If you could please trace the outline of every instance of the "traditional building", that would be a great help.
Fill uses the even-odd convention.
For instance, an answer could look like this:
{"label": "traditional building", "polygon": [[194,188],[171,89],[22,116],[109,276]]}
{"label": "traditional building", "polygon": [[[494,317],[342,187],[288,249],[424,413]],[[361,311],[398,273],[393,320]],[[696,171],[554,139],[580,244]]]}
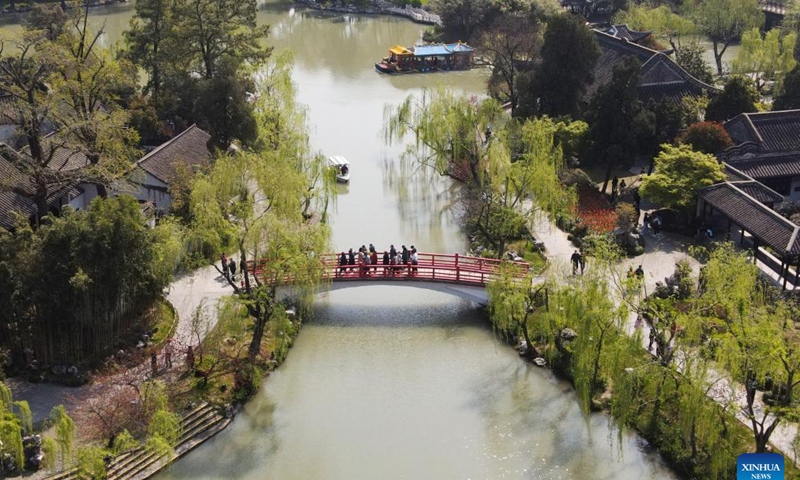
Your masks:
{"label": "traditional building", "polygon": [[631,57],[636,58],[641,64],[641,80],[639,86],[640,97],[644,102],[666,100],[677,103],[683,102],[684,97],[697,97],[715,95],[719,90],[695,78],[671,59],[666,53],[657,51],[636,43],[634,39],[643,40],[648,32],[635,32],[624,26],[612,26],[612,34],[598,30],[594,31],[602,52],[595,66],[593,83],[587,88],[586,96],[587,100],[595,94],[599,87],[611,81],[614,67]]}
{"label": "traditional building", "polygon": [[800,109],[770,112],[741,114],[725,123],[724,127],[733,140],[735,145],[718,155],[720,159],[747,175],[768,186],[783,196],[793,200],[800,200]]}
{"label": "traditional building", "polygon": [[142,202],[153,202],[158,212],[165,213],[169,210],[172,199],[169,189],[174,180],[180,175],[182,167],[193,173],[203,167],[210,165],[213,156],[206,146],[211,136],[194,124],[180,134],[151,151],[137,162],[137,170],[131,175],[130,181],[139,188],[133,195]]}

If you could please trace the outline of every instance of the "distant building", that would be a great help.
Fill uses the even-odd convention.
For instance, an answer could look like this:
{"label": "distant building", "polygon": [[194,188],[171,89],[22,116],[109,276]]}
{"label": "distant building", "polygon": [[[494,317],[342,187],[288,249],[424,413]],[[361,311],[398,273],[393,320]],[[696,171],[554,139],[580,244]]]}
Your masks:
{"label": "distant building", "polygon": [[724,127],[736,145],[717,155],[719,159],[727,163],[743,173],[768,186],[783,196],[793,200],[800,200],[800,110],[781,111],[741,114],[725,123]]}
{"label": "distant building", "polygon": [[615,25],[606,31],[594,30],[602,52],[595,66],[593,83],[587,88],[586,97],[587,101],[595,94],[599,87],[612,81],[614,67],[632,56],[641,62],[641,80],[639,84],[640,97],[644,102],[666,100],[680,104],[685,97],[713,96],[719,90],[695,78],[671,59],[666,53],[657,51],[636,43],[649,37],[649,32],[641,32],[630,30],[626,25]]}

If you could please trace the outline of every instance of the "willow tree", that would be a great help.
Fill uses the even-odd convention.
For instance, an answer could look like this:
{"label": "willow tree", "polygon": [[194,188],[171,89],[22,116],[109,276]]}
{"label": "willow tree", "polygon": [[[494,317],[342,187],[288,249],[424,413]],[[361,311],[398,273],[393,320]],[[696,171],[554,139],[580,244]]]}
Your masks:
{"label": "willow tree", "polygon": [[530,274],[520,278],[517,274],[519,270],[519,265],[509,263],[501,266],[500,276],[487,285],[487,292],[489,296],[489,306],[490,318],[495,328],[504,334],[517,336],[521,334],[525,341],[525,351],[528,356],[534,356],[538,354],[532,342],[533,320],[534,316],[538,311],[547,309],[547,284],[533,285],[533,279]]}
{"label": "willow tree", "polygon": [[24,466],[24,453],[22,441],[22,425],[20,420],[13,412],[13,404],[11,390],[4,383],[0,382],[0,458],[4,458],[7,456],[12,459],[17,468],[21,471]]}
{"label": "willow tree", "polygon": [[[255,359],[259,353],[266,325],[278,312],[283,313],[278,296],[278,286],[289,282],[300,294],[311,292],[321,280],[323,266],[317,255],[328,251],[329,229],[323,222],[315,221],[314,214],[323,215],[333,188],[333,172],[323,168],[324,158],[310,151],[304,125],[297,122],[298,117],[294,109],[292,84],[286,78],[289,69],[271,65],[260,82],[259,100],[256,106],[259,134],[256,148],[218,157],[209,173],[198,178],[193,187],[191,202],[195,234],[211,243],[217,252],[236,252],[239,261],[252,262],[238,283],[230,275],[224,275],[236,296],[243,304],[254,322],[253,336],[248,351],[249,358]],[[326,172],[319,177],[315,172]],[[309,201],[310,191],[315,195]]]}
{"label": "willow tree", "polygon": [[402,158],[406,165],[420,166],[439,175],[452,178],[462,186],[459,202],[468,228],[480,235],[499,256],[503,255],[508,241],[524,236],[527,217],[539,208],[549,212],[561,211],[572,201],[571,191],[562,187],[558,176],[564,166],[562,148],[556,143],[556,134],[564,127],[547,118],[530,120],[520,123],[506,115],[499,103],[492,99],[480,101],[440,89],[435,91],[425,90],[420,97],[410,96],[398,107],[385,109],[384,137],[388,143],[404,142],[409,135],[413,137]]}

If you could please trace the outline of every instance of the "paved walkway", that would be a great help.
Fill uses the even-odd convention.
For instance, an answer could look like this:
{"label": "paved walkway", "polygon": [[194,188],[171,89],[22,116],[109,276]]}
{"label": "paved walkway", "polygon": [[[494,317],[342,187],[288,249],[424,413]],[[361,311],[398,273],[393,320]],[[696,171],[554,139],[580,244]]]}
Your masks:
{"label": "paved walkway", "polygon": [[[662,282],[674,273],[676,263],[681,260],[687,260],[691,266],[695,275],[699,274],[700,263],[686,253],[692,240],[666,233],[658,237],[649,234],[645,234],[645,253],[637,257],[624,259],[618,268],[623,275],[631,265],[634,269],[641,264],[645,274],[644,292],[648,294],[654,291],[657,282]],[[546,248],[546,255],[557,278],[563,278],[571,275],[570,257],[575,250],[566,233],[557,228],[544,215],[539,215],[534,222],[532,231],[536,239],[543,242]],[[743,386],[731,383],[724,375],[712,371],[708,382],[714,385],[709,394],[711,398],[721,403],[728,403],[732,400],[742,408],[745,404],[746,398]],[[772,434],[770,442],[788,457],[797,463],[797,457],[794,450],[793,441],[798,431],[798,425],[783,421]],[[625,329],[631,335],[635,329],[636,312],[631,312]],[[647,347],[649,335],[649,328],[645,322],[642,333],[643,349]],[[739,409],[736,417],[750,429],[750,422]],[[757,396],[757,414],[763,411],[764,405],[760,400],[761,392]],[[587,269],[592,268],[592,264],[587,264]]]}
{"label": "paved walkway", "polygon": [[[215,325],[217,319],[216,304],[221,297],[232,292],[230,287],[213,266],[209,266],[178,278],[170,285],[166,299],[175,307],[178,318],[178,323],[174,337],[175,351],[174,368],[184,362],[185,346],[198,344],[197,333],[199,329],[201,337]],[[138,383],[149,379],[151,371],[149,361],[125,372],[97,380],[90,384],[74,388],[45,383],[30,383],[11,378],[5,382],[12,389],[15,400],[26,400],[31,408],[34,423],[38,423],[49,417],[51,409],[58,405],[64,405],[70,414],[74,414],[77,408],[103,396],[110,385],[123,385],[132,382]],[[193,328],[193,319],[199,307],[204,314],[199,328]]]}

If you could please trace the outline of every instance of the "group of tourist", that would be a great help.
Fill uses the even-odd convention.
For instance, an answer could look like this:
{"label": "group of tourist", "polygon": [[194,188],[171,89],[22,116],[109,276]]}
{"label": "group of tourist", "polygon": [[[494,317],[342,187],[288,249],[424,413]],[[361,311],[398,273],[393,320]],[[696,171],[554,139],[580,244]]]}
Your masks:
{"label": "group of tourist", "polygon": [[[358,265],[358,269],[359,275],[369,275],[378,271],[377,265],[379,265],[379,254],[372,243],[367,247],[362,245],[355,253],[351,247],[347,253],[342,251],[339,257],[339,268],[336,276],[344,275],[349,271],[356,270],[348,267]],[[416,273],[419,262],[417,250],[413,245],[408,249],[404,244],[399,252],[393,244],[388,251],[384,251],[380,259],[384,266],[383,271],[384,275],[393,275],[407,268],[410,274]]]}
{"label": "group of tourist", "polygon": [[[236,281],[237,262],[232,258],[228,258],[225,253],[221,253],[221,263],[223,276],[230,279],[232,281]],[[246,268],[246,264],[244,258],[241,258],[238,264],[239,266],[239,270],[243,275]]]}
{"label": "group of tourist", "polygon": [[653,235],[657,236],[657,237],[661,235],[662,220],[660,216],[656,214],[651,215],[646,212],[643,219],[643,233],[647,232],[648,228],[652,229]]}

